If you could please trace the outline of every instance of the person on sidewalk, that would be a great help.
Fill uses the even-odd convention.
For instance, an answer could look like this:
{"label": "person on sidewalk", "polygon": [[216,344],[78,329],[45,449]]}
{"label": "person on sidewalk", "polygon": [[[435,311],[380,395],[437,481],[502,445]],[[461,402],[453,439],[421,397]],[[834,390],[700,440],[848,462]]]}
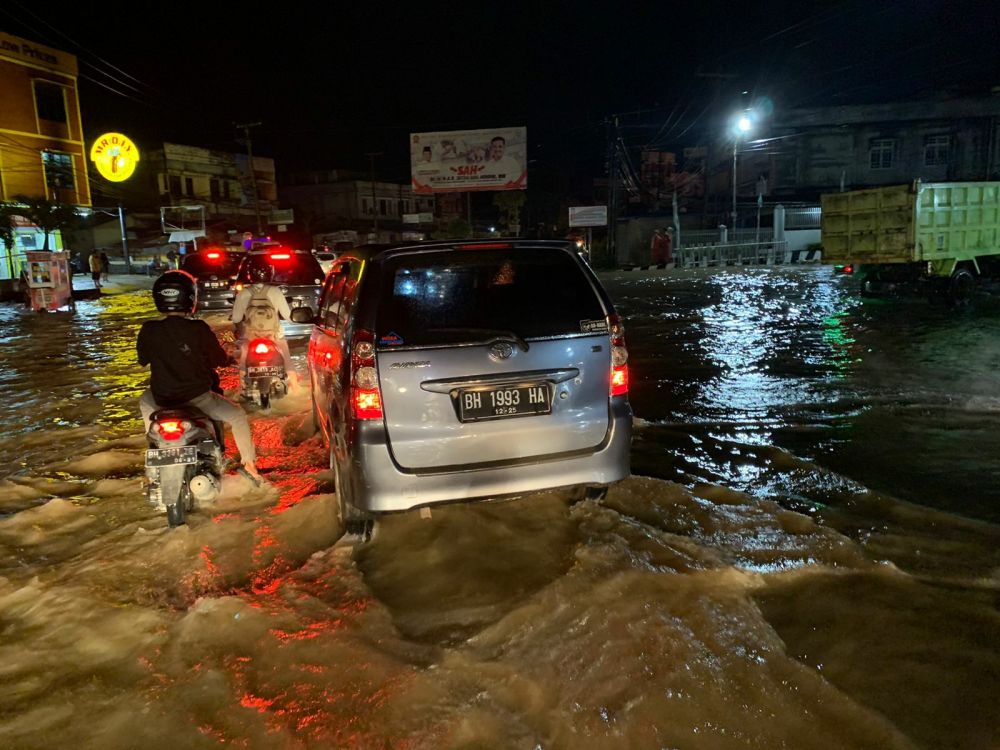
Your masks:
{"label": "person on sidewalk", "polygon": [[230,364],[231,360],[206,322],[192,317],[197,305],[197,281],[185,271],[168,271],[157,278],[152,290],[155,306],[166,317],[143,323],[137,338],[136,346],[139,365],[150,365],[150,385],[140,398],[139,405],[147,434],[152,414],[160,408],[169,408],[189,404],[200,410],[209,418],[229,423],[245,472],[258,482],[262,479],[256,467],[256,452],[246,414],[241,407],[216,392],[218,381],[215,369]]}
{"label": "person on sidewalk", "polygon": [[110,260],[106,252],[102,251],[100,254],[102,273],[102,278],[105,283],[109,283],[110,267]]}
{"label": "person on sidewalk", "polygon": [[95,289],[100,290],[101,286],[102,262],[98,253],[95,251],[89,256],[89,266]]}
{"label": "person on sidewalk", "polygon": [[656,228],[653,234],[650,245],[651,257],[651,266],[655,266],[661,269],[666,268],[667,264],[672,262],[672,243],[673,239],[671,230]]}

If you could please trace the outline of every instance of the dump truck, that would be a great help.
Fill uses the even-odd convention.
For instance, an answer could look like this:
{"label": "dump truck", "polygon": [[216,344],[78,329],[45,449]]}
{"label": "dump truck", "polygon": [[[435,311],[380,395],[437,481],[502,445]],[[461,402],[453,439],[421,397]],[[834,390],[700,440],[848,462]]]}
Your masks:
{"label": "dump truck", "polygon": [[1000,182],[918,182],[822,195],[821,237],[823,261],[860,278],[862,294],[874,296],[890,295],[915,291],[958,305],[967,304],[980,290],[995,291],[1000,287]]}

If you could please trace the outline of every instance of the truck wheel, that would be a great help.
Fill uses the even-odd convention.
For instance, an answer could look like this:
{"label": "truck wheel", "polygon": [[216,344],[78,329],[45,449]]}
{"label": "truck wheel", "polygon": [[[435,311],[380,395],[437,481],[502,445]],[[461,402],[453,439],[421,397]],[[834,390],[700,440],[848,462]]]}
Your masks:
{"label": "truck wheel", "polygon": [[963,308],[968,307],[971,303],[974,295],[977,282],[975,275],[967,268],[962,267],[956,270],[950,280],[948,291],[948,300],[950,305],[954,308]]}

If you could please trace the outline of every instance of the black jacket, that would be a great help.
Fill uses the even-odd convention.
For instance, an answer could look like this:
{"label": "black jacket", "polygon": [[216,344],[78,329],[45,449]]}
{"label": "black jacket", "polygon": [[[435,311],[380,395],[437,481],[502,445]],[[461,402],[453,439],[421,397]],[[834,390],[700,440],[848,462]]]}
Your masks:
{"label": "black jacket", "polygon": [[156,403],[163,407],[179,406],[216,387],[219,380],[214,368],[226,365],[230,359],[209,326],[204,321],[176,316],[169,316],[159,320],[146,322],[142,325],[137,340],[138,363],[151,366],[150,386]]}

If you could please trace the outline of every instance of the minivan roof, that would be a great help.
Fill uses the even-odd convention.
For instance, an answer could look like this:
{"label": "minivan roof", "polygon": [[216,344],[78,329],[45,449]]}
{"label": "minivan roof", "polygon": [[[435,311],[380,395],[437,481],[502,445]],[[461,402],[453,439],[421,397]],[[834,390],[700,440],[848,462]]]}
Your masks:
{"label": "minivan roof", "polygon": [[412,241],[395,243],[365,244],[343,252],[340,257],[354,256],[365,259],[384,258],[402,251],[421,250],[446,250],[459,248],[466,249],[482,249],[480,250],[532,247],[537,248],[565,249],[574,245],[573,241],[561,240],[537,240],[517,238],[509,239],[467,239]]}

